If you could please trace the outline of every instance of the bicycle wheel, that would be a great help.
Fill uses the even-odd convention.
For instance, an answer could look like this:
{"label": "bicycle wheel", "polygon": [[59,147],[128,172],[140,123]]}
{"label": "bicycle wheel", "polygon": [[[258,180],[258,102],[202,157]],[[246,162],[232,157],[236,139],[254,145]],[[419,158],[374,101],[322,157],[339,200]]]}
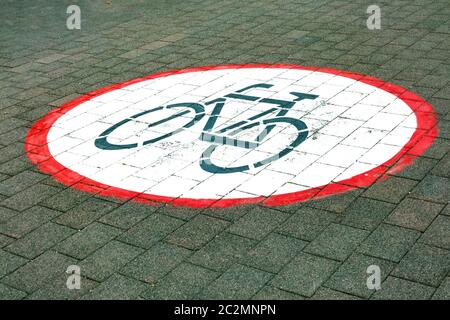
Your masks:
{"label": "bicycle wheel", "polygon": [[[305,141],[308,135],[308,129],[305,123],[300,120],[288,117],[279,117],[263,120],[262,123],[266,125],[272,125],[278,123],[286,123],[295,127],[298,133],[295,139],[281,151],[260,161],[254,162],[248,165],[244,165],[231,167],[224,167],[214,164],[211,159],[213,152],[222,144],[214,144],[208,147],[203,153],[200,160],[200,165],[203,170],[213,173],[231,173],[247,171],[252,168],[256,168],[270,163],[283,157],[290,153],[293,149]],[[242,126],[239,131],[247,130],[259,125],[260,125],[259,121]]]}
{"label": "bicycle wheel", "polygon": [[147,126],[149,128],[155,128],[160,125],[183,116],[189,113],[194,112],[192,119],[187,118],[189,121],[182,126],[154,138],[143,141],[141,145],[147,145],[170,137],[179,132],[192,126],[203,118],[205,110],[201,104],[195,103],[178,103],[164,107],[162,106],[158,107],[138,113],[128,118],[122,120],[112,126],[100,134],[98,138],[95,141],[95,146],[100,149],[107,150],[115,150],[128,149],[137,147],[140,143],[118,144],[114,144],[107,141],[109,135],[123,125],[140,117],[145,115],[166,109],[183,108],[185,109],[175,114],[152,123]]}

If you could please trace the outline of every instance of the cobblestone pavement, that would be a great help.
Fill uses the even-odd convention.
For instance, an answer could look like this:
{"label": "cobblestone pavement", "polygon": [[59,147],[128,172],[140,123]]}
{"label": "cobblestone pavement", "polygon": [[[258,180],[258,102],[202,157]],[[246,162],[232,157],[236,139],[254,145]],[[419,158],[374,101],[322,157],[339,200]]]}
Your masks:
{"label": "cobblestone pavement", "polygon": [[[72,1],[80,6],[82,17],[81,30],[66,30],[68,1],[24,1],[2,0],[0,15],[0,299],[98,299],[102,298],[137,299],[200,298],[279,299],[450,299],[450,170],[450,62],[450,8],[448,0],[424,1],[377,1],[382,11],[381,30],[369,31],[366,26],[368,1],[332,1],[292,0],[238,1],[232,0]],[[409,167],[379,184],[319,200],[268,208],[258,204],[220,209],[192,209],[167,205],[149,206],[76,191],[39,172],[25,157],[24,140],[31,125],[52,109],[85,93],[111,84],[161,71],[198,66],[233,63],[286,63],[329,67],[366,74],[401,85],[426,99],[434,108],[438,116],[439,135],[431,147]],[[379,291],[366,289],[366,270],[369,265],[380,265],[383,282]],[[81,290],[67,290],[65,269],[70,265],[81,266]]]}

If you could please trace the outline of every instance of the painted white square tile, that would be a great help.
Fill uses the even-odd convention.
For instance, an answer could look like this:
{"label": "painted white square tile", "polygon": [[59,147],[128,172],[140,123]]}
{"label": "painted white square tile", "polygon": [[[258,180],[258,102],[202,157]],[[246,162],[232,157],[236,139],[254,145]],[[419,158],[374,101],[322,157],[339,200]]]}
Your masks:
{"label": "painted white square tile", "polygon": [[356,130],[345,139],[342,142],[342,144],[352,146],[360,147],[364,148],[369,149],[371,148],[389,133],[389,131],[385,131],[381,130],[366,128],[359,128]]}
{"label": "painted white square tile", "polygon": [[166,179],[151,187],[146,192],[157,195],[166,195],[174,197],[178,197],[185,193],[192,188],[198,184],[198,181],[191,180],[175,176],[171,176]]}
{"label": "painted white square tile", "polygon": [[372,164],[375,165],[379,165],[383,163],[387,159],[389,159],[393,157],[399,152],[399,148],[396,146],[389,145],[383,144],[377,144],[371,149],[362,157],[359,160],[359,162]]}
{"label": "painted white square tile", "polygon": [[320,128],[320,133],[341,137],[346,137],[360,127],[364,122],[352,119],[348,119],[339,117],[329,123],[321,129]]}
{"label": "painted white square tile", "polygon": [[367,105],[361,104],[359,103],[349,109],[342,114],[341,117],[346,118],[358,120],[362,121],[366,121],[373,117],[376,114],[382,110],[382,107]]}
{"label": "painted white square tile", "polygon": [[340,167],[334,166],[318,163],[314,163],[307,168],[298,175],[293,178],[290,182],[306,186],[313,187],[317,187],[325,185],[331,182],[335,178],[342,173],[345,169]]}
{"label": "painted white square tile", "polygon": [[367,152],[367,149],[351,146],[342,145],[338,145],[331,150],[321,158],[318,161],[318,162],[331,165],[334,165],[346,168],[356,162],[361,156]]}
{"label": "painted white square tile", "polygon": [[373,117],[363,125],[363,127],[376,129],[383,130],[391,131],[396,127],[403,121],[406,119],[406,116],[386,113],[380,112]]}
{"label": "painted white square tile", "polygon": [[245,182],[238,187],[236,190],[262,196],[268,196],[273,193],[282,185],[286,183],[294,177],[291,175],[273,171],[265,169],[267,170],[262,171],[255,175]]}

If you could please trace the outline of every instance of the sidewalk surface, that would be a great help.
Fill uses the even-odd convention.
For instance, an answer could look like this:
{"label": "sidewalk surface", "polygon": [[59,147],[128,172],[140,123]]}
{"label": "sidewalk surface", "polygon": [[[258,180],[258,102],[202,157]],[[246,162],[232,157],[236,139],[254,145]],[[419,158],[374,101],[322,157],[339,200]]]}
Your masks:
{"label": "sidewalk surface", "polygon": [[[368,30],[366,9],[372,1],[312,1],[158,0],[152,1],[122,0],[76,1],[81,9],[81,30],[67,30],[66,25],[68,1],[24,1],[2,0],[0,15],[0,299],[195,299],[450,299],[450,112],[450,8],[448,0],[424,1],[381,1],[381,30]],[[438,118],[439,134],[432,146],[411,165],[383,182],[324,199],[274,207],[247,205],[224,209],[173,207],[169,205],[151,206],[78,191],[57,182],[29,162],[24,151],[25,136],[32,125],[51,110],[83,94],[112,84],[162,71],[200,66],[236,63],[278,63],[328,67],[365,74],[400,85],[421,96],[433,106]],[[81,290],[68,290],[66,269],[71,265],[81,266]],[[381,268],[381,290],[368,290],[366,269],[372,264]]]}

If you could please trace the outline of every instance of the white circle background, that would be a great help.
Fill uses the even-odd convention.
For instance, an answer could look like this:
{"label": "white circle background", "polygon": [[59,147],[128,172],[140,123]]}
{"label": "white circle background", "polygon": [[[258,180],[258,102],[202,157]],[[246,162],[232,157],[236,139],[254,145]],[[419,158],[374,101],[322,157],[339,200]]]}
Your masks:
{"label": "white circle background", "polygon": [[[50,153],[62,165],[97,182],[131,191],[170,197],[179,197],[196,199],[243,198],[296,192],[343,180],[368,171],[384,163],[400,151],[416,130],[417,122],[415,114],[403,101],[394,95],[370,85],[349,78],[327,73],[303,70],[275,68],[244,68],[191,72],[147,80],[98,96],[77,106],[59,118],[50,129],[47,137]],[[288,155],[262,167],[243,172],[224,174],[212,174],[201,169],[199,163],[202,152],[211,144],[198,138],[214,105],[205,106],[206,116],[192,127],[156,143],[125,150],[101,150],[94,145],[94,141],[102,132],[118,122],[139,112],[159,106],[182,102],[205,102],[257,83],[268,83],[274,85],[269,89],[253,89],[244,93],[256,96],[293,100],[292,91],[320,95],[317,99],[299,101],[285,116],[303,120],[309,129],[308,138]],[[221,145],[213,155],[213,160],[220,165],[235,165],[252,163],[277,153],[296,137],[296,132],[289,126],[278,125],[256,150]],[[147,129],[148,124],[168,115],[168,110],[157,115],[151,113],[128,123],[115,130],[107,140],[113,143],[134,143],[171,131],[187,121],[179,118],[152,130]],[[228,100],[217,122],[218,128],[246,119],[274,106],[262,103]],[[253,133],[256,137],[258,127]]]}

